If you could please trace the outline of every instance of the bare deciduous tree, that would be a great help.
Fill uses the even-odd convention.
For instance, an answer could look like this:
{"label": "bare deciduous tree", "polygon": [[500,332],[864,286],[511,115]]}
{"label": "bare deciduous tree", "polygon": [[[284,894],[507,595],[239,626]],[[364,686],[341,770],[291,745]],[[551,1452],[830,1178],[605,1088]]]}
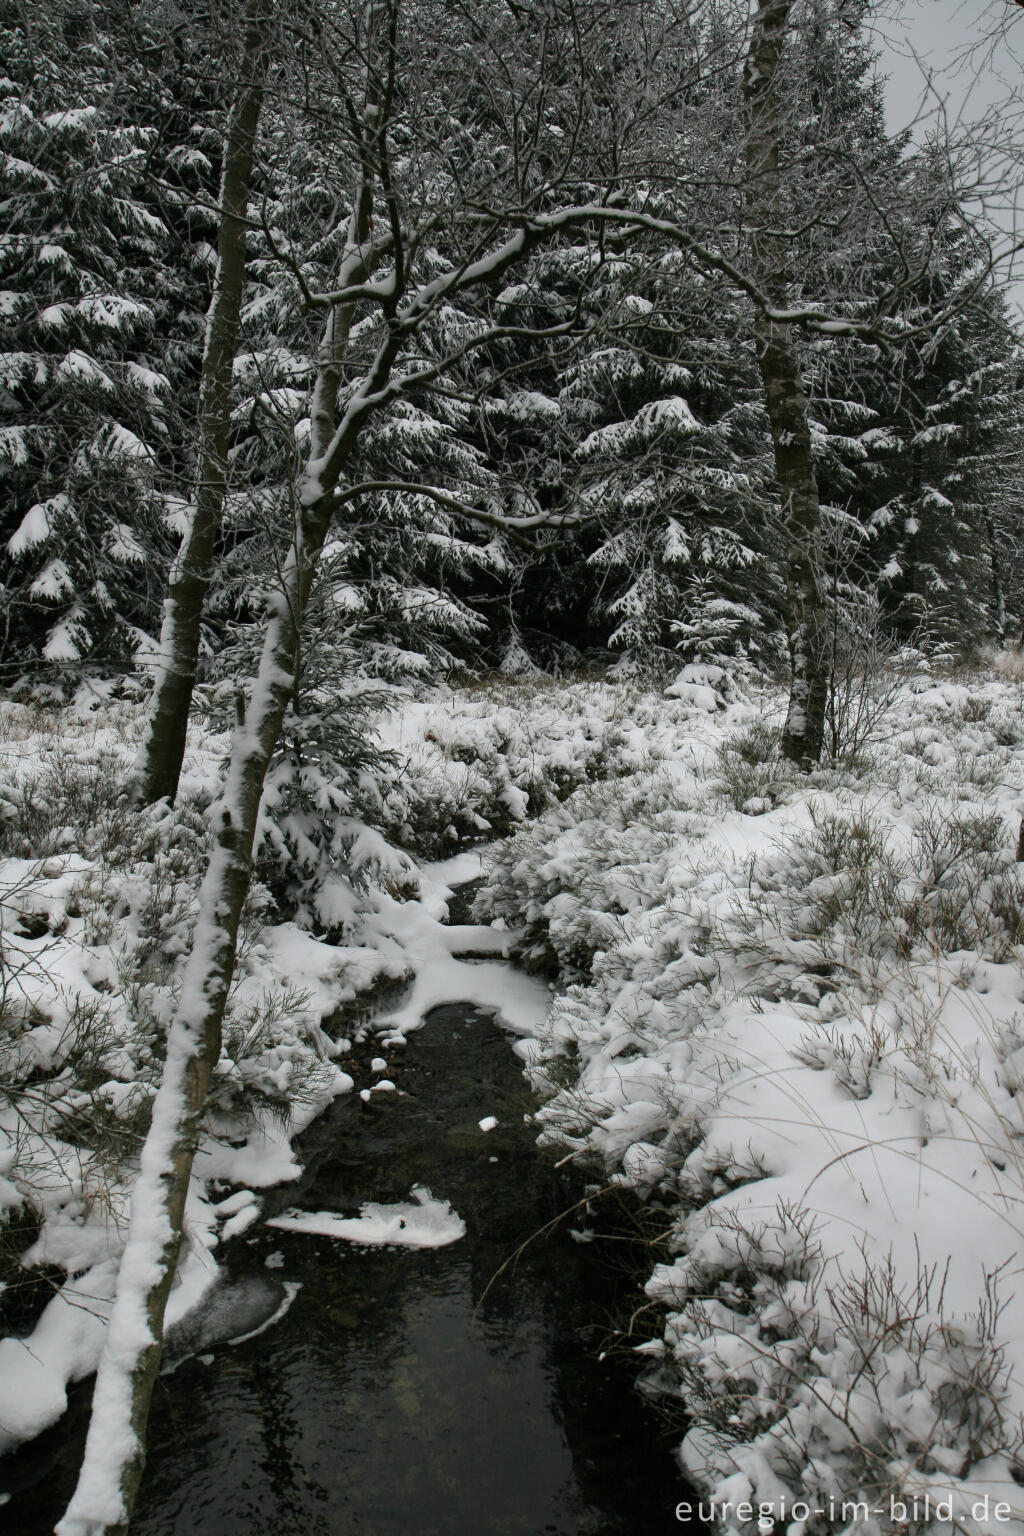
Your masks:
{"label": "bare deciduous tree", "polygon": [[[819,496],[809,428],[806,396],[790,325],[761,310],[755,320],[758,359],[772,433],[784,531],[787,580],[787,625],[791,667],[790,699],[783,734],[783,755],[802,764],[818,760],[822,750],[828,685],[826,651],[826,609],[821,580]],[[752,271],[775,308],[786,308],[788,245],[783,232],[785,221],[781,182],[781,132],[776,97],[776,82],[791,12],[791,0],[766,0],[757,9],[743,76],[743,89],[748,115],[746,143],[748,208],[753,230],[751,245]]]}

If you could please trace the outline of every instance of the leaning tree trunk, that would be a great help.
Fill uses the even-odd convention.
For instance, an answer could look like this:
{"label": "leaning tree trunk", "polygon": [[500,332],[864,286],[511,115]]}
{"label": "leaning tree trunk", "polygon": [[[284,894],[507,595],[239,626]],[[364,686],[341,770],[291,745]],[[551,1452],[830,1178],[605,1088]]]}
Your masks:
{"label": "leaning tree trunk", "polygon": [[238,927],[251,876],[253,842],[265,776],[295,686],[299,636],[316,564],[332,514],[332,499],[326,495],[300,515],[297,543],[273,601],[259,671],[246,719],[236,729],[225,787],[213,811],[215,844],[199,894],[199,917],[176,1016],[168,1035],[167,1056],[133,1195],[132,1223],[118,1278],[117,1295],[97,1376],[86,1452],[74,1498],[57,1530],[59,1536],[124,1536],[145,1462],[145,1431],[152,1392],[162,1357],[163,1320],[181,1246],[185,1205],[211,1078],[220,1057],[222,1021],[235,964]]}
{"label": "leaning tree trunk", "polygon": [[[334,489],[358,437],[358,418],[347,437],[334,432],[335,410],[353,306],[335,306],[326,325],[312,404],[310,466],[320,466],[332,447],[330,475],[307,473],[294,526],[292,544],[278,587],[268,601],[268,622],[253,695],[235,730],[224,788],[210,812],[215,843],[198,898],[199,912],[193,946],[184,971],[178,1008],[168,1035],[167,1056],[133,1194],[131,1227],[119,1272],[116,1298],[98,1371],[85,1455],[72,1502],[57,1529],[58,1536],[125,1536],[145,1463],[145,1433],[152,1393],[162,1357],[163,1321],[182,1242],[184,1210],[210,1082],[220,1056],[223,1017],[235,965],[239,924],[252,873],[252,853],[265,776],[297,684],[302,626],[320,553],[337,504]],[[341,286],[369,275],[362,251],[370,223],[370,197],[361,194],[352,215]],[[366,384],[370,394],[385,381],[400,345],[397,337]]]}
{"label": "leaning tree trunk", "polygon": [[249,0],[240,75],[225,138],[221,183],[217,266],[213,296],[207,319],[199,401],[199,450],[194,504],[171,574],[161,628],[158,671],[136,772],[135,794],[142,804],[176,796],[184,754],[189,713],[197,669],[203,608],[211,577],[226,488],[232,378],[237,348],[246,264],[245,239],[253,157],[268,68],[270,19],[274,0]]}
{"label": "leaning tree trunk", "polygon": [[[761,312],[755,323],[758,359],[772,434],[785,537],[787,580],[787,634],[791,663],[791,691],[782,744],[784,756],[805,766],[819,759],[822,750],[828,690],[827,609],[822,585],[819,490],[812,456],[806,397],[791,327]],[[773,309],[785,309],[787,298],[787,257],[780,166],[781,135],[775,86],[792,0],[766,0],[758,6],[742,78],[747,114],[746,152],[747,178],[746,203],[753,227],[752,258],[755,279]]]}

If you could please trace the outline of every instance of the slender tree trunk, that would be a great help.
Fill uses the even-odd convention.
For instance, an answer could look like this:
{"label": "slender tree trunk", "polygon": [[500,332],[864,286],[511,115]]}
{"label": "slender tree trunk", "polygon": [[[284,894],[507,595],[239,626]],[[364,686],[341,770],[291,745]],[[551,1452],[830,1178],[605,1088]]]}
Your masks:
{"label": "slender tree trunk", "polygon": [[[823,593],[819,493],[811,449],[806,396],[791,327],[761,313],[755,323],[758,358],[773,441],[785,539],[787,572],[787,633],[791,663],[791,692],[782,745],[785,757],[805,765],[818,760],[822,750],[828,689],[827,612]],[[753,227],[752,258],[755,279],[773,307],[784,310],[787,299],[787,256],[780,168],[781,135],[775,86],[792,0],[766,0],[758,5],[742,80],[747,113],[747,206]]]}
{"label": "slender tree trunk", "polygon": [[[193,947],[184,972],[180,1004],[168,1037],[167,1057],[133,1195],[132,1223],[119,1274],[117,1295],[98,1372],[85,1457],[73,1501],[58,1528],[58,1536],[125,1536],[143,1470],[149,1406],[162,1355],[163,1320],[181,1246],[185,1205],[211,1078],[219,1060],[223,1017],[236,959],[238,927],[252,872],[252,849],[264,780],[294,688],[299,635],[315,567],[332,514],[332,499],[326,495],[301,512],[295,544],[279,592],[273,596],[259,671],[246,718],[237,726],[224,790],[213,810],[215,845],[199,894],[199,914]],[[110,1475],[112,1454],[118,1475]]]}
{"label": "slender tree trunk", "polygon": [[213,296],[207,319],[199,402],[199,452],[194,506],[170,578],[160,635],[159,664],[147,725],[136,769],[136,798],[142,803],[175,798],[184,755],[188,720],[197,669],[203,608],[212,573],[226,487],[232,377],[238,341],[246,264],[246,218],[256,137],[264,98],[273,0],[248,0],[244,46],[238,84],[227,127],[221,181],[217,268]]}
{"label": "slender tree trunk", "polygon": [[[106,1347],[99,1368],[85,1459],[74,1498],[58,1530],[60,1536],[124,1536],[145,1461],[145,1425],[162,1354],[163,1319],[181,1245],[184,1209],[211,1077],[219,1060],[223,1016],[236,958],[238,928],[252,870],[252,851],[264,779],[295,687],[300,635],[316,565],[332,515],[333,498],[326,493],[301,511],[281,588],[272,599],[260,667],[245,719],[236,728],[225,787],[212,812],[216,842],[200,891],[198,928],[184,974],[180,1005],[168,1037],[167,1059],[133,1197],[133,1216]],[[109,1477],[110,1443],[120,1444],[118,1478]],[[123,1445],[126,1419],[131,1425],[131,1444]]]}
{"label": "slender tree trunk", "polygon": [[994,523],[990,511],[986,508],[983,512],[983,523],[985,534],[992,606],[992,629],[996,638],[1001,646],[1006,644],[1006,611],[1005,592],[1001,574],[997,535]]}
{"label": "slender tree trunk", "polygon": [[[337,423],[342,373],[355,306],[351,303],[331,306],[317,359],[308,461],[300,486],[291,544],[277,590],[271,596],[260,664],[250,700],[236,726],[223,791],[210,813],[215,843],[200,890],[197,925],[168,1042],[167,1057],[133,1196],[131,1223],[105,1346],[99,1365],[85,1455],[73,1499],[57,1530],[58,1536],[125,1536],[145,1463],[145,1433],[153,1389],[162,1357],[164,1316],[182,1241],[184,1212],[210,1081],[220,1057],[223,1018],[236,961],[238,928],[252,873],[252,854],[265,777],[300,678],[302,627],[319,558],[339,501],[334,491],[350,460],[364,421],[376,411],[406,337],[394,326]],[[338,280],[340,289],[368,280],[378,257],[368,239],[391,88],[368,64],[363,159]],[[383,30],[393,60],[396,0],[369,0],[368,35],[376,41]]]}

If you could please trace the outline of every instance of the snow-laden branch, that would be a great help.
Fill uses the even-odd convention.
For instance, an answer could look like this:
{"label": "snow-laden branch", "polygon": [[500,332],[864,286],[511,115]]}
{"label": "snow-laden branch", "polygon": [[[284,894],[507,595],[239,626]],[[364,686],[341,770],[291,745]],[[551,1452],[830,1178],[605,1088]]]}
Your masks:
{"label": "snow-laden branch", "polygon": [[[529,250],[571,230],[606,225],[646,231],[664,236],[707,270],[717,272],[748,297],[770,322],[797,325],[825,335],[849,335],[885,345],[878,317],[861,319],[815,305],[779,306],[752,277],[730,259],[697,239],[682,223],[642,208],[630,207],[618,199],[575,204],[549,213],[505,216],[505,222],[520,217],[519,227],[504,242],[473,260],[418,287],[400,311],[399,323],[409,330],[416,328],[422,312],[433,307],[438,301],[490,281]],[[395,300],[394,273],[378,282],[340,283],[336,290],[312,296],[311,303],[324,304]],[[477,215],[493,225],[498,216]]]}
{"label": "snow-laden branch", "polygon": [[490,512],[473,505],[452,493],[427,484],[405,480],[381,480],[362,481],[334,494],[334,508],[339,507],[367,494],[389,492],[426,498],[461,516],[480,522],[503,532],[527,547],[533,547],[521,537],[524,532],[541,528],[563,528],[580,526],[594,520],[597,514],[569,513],[549,513],[540,508],[530,515],[516,516]]}

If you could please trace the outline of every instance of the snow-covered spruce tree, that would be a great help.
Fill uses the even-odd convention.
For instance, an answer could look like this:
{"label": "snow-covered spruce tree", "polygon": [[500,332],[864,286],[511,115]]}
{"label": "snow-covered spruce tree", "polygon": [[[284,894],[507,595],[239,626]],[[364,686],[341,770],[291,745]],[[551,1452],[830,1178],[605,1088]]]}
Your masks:
{"label": "snow-covered spruce tree", "polygon": [[[683,112],[649,126],[639,157],[618,169],[657,224],[660,240],[620,233],[606,242],[600,274],[588,274],[580,337],[568,359],[501,360],[512,375],[497,368],[487,408],[504,433],[533,446],[534,472],[548,501],[582,520],[582,528],[538,535],[545,556],[571,568],[576,620],[581,592],[603,627],[598,636],[637,654],[709,661],[753,650],[762,662],[771,657],[783,609],[785,570],[771,509],[771,445],[753,334],[754,316],[780,301],[776,278],[794,302],[820,303],[823,294],[857,315],[892,275],[880,275],[872,291],[868,256],[878,235],[863,217],[871,199],[851,197],[861,178],[874,182],[883,153],[898,164],[900,152],[881,141],[865,151],[864,105],[854,89],[832,90],[822,78],[830,69],[841,77],[849,51],[827,8],[806,7],[785,22],[787,58],[778,79],[777,147],[784,160],[786,209],[799,208],[803,237],[776,241],[777,275],[751,257],[737,163],[744,151],[738,63],[743,42],[727,12],[690,24],[683,47],[719,65],[687,90]],[[525,319],[564,317],[583,287],[570,251],[540,255],[533,283],[520,280],[501,300]],[[811,476],[822,459],[844,472],[867,453],[834,399],[803,401],[808,429],[804,467]],[[844,224],[843,261],[827,261],[829,232]],[[531,571],[531,589],[548,596],[544,557]],[[799,567],[821,598],[818,558]],[[824,163],[820,183],[806,170],[809,153]],[[822,49],[822,31],[831,36],[832,50]],[[750,172],[747,193],[763,178]],[[708,187],[722,188],[709,206]]]}
{"label": "snow-covered spruce tree", "polygon": [[5,331],[0,400],[0,477],[3,487],[0,665],[7,683],[41,664],[51,675],[90,661],[122,664],[132,658],[156,611],[166,542],[157,463],[166,431],[165,406],[171,385],[161,347],[150,273],[168,260],[169,231],[146,192],[144,171],[156,131],[126,120],[112,101],[114,40],[81,7],[58,2],[26,27],[20,7],[5,5],[0,13],[0,32],[6,72],[0,84],[0,123],[8,191],[2,205],[2,272]]}
{"label": "snow-covered spruce tree", "polygon": [[[588,538],[579,525],[589,517],[577,496],[578,472],[572,457],[582,435],[579,414],[559,389],[560,368],[592,324],[598,300],[596,270],[603,260],[591,243],[539,250],[498,294],[484,294],[457,310],[452,306],[426,339],[434,352],[485,327],[496,328],[502,339],[470,352],[441,395],[424,393],[403,431],[400,462],[395,462],[385,436],[381,445],[392,459],[392,471],[442,487],[477,505],[477,518],[467,520],[458,510],[431,504],[421,495],[393,493],[381,500],[390,526],[401,520],[417,531],[429,517],[436,535],[419,548],[433,556],[433,585],[461,601],[453,620],[465,614],[472,625],[460,634],[452,623],[452,657],[458,664],[495,665],[510,671],[532,667],[531,652],[551,665],[580,655],[580,645],[603,643],[602,629],[593,620],[585,562]],[[445,604],[429,604],[418,598],[420,612],[444,614]]]}
{"label": "snow-covered spruce tree", "polygon": [[[363,434],[358,449],[358,474],[395,489],[368,491],[359,511],[342,508],[324,549],[310,595],[308,621],[295,666],[295,684],[268,772],[256,842],[256,871],[283,908],[300,923],[341,935],[355,922],[363,877],[385,878],[391,886],[407,883],[405,861],[372,836],[364,823],[378,817],[388,767],[375,743],[371,717],[398,685],[414,687],[467,662],[485,631],[485,621],[459,593],[472,594],[474,578],[495,563],[489,540],[473,535],[436,497],[486,486],[482,469],[448,417],[447,402],[415,404],[415,391],[409,400],[396,400]],[[203,664],[199,703],[217,723],[228,725],[234,713],[238,679],[253,675],[263,631],[261,612],[273,590],[276,566],[274,528],[289,516],[295,437],[307,437],[310,419],[287,391],[269,389],[259,400],[243,398],[235,410],[259,424],[236,448],[235,471],[246,482],[259,470],[266,477],[257,494],[230,499],[227,528],[239,539],[218,575],[214,596],[221,635]],[[354,354],[371,339],[368,332],[353,345]],[[414,483],[425,483],[430,492],[416,493]],[[259,418],[272,409],[275,423]],[[232,503],[245,501],[238,516]]]}
{"label": "snow-covered spruce tree", "polygon": [[[489,299],[490,319],[512,329],[504,341],[480,356],[459,382],[467,408],[449,426],[476,450],[508,512],[543,513],[547,525],[531,530],[527,549],[499,536],[492,551],[504,568],[504,582],[480,595],[490,620],[493,658],[509,665],[527,664],[522,643],[549,662],[612,644],[630,665],[756,653],[762,662],[771,655],[781,609],[776,569],[763,536],[771,456],[753,350],[738,295],[665,238],[623,229],[608,230],[599,247],[568,244],[540,251],[506,289]],[[684,196],[653,198],[638,173],[660,147],[646,122],[617,178],[638,200],[685,227],[692,213]],[[691,83],[688,94],[695,158],[709,139],[704,84]],[[707,62],[708,38],[685,30],[675,44],[679,56]],[[534,339],[539,327],[550,333],[542,347]]]}
{"label": "snow-covered spruce tree", "polygon": [[[623,7],[573,5],[571,18],[559,12],[559,0],[520,5],[402,6],[395,0],[333,8],[308,35],[309,67],[331,61],[349,105],[349,162],[354,171],[337,286],[308,296],[323,315],[304,466],[295,487],[292,524],[281,533],[279,586],[269,594],[260,669],[240,708],[223,790],[211,813],[215,844],[199,896],[199,914],[145,1146],[114,1308],[97,1377],[86,1455],[76,1493],[59,1528],[61,1536],[90,1536],[125,1531],[142,1470],[148,1407],[161,1356],[162,1322],[182,1238],[182,1218],[210,1079],[220,1055],[222,1017],[234,968],[239,919],[251,876],[253,845],[265,780],[296,685],[303,631],[320,557],[338,511],[381,484],[347,479],[364,428],[385,406],[445,377],[477,343],[493,339],[493,329],[457,341],[439,356],[424,356],[419,341],[426,322],[467,293],[505,282],[506,273],[563,230],[589,227],[601,219],[601,197],[574,205],[565,197],[594,141],[607,143],[607,115],[597,114],[579,67],[581,56],[596,68],[613,25],[619,44],[618,95],[641,99],[653,72],[646,31],[623,28]],[[441,222],[461,236],[460,260],[422,266],[425,235]],[[361,308],[384,321],[370,360],[354,362],[349,351]],[[549,133],[549,102],[575,105],[578,129],[568,161],[559,134]],[[487,98],[487,119],[476,124],[467,108]],[[401,126],[408,125],[409,149],[393,153]]]}
{"label": "snow-covered spruce tree", "polygon": [[[987,281],[967,301],[957,304],[950,323],[903,348],[898,376],[875,395],[877,434],[864,482],[850,502],[870,534],[868,554],[886,612],[902,635],[920,634],[930,642],[963,651],[986,639],[1002,642],[1008,635],[1007,591],[1009,587],[1019,629],[1019,570],[1014,559],[1021,531],[1019,489],[1024,437],[1024,416],[1019,387],[1022,370],[1021,342],[1000,292]],[[903,314],[911,325],[920,311],[940,308],[947,296],[961,291],[972,270],[982,272],[988,248],[964,226],[954,202],[930,233],[931,254],[924,295],[911,295]]]}
{"label": "snow-covered spruce tree", "polygon": [[746,340],[738,298],[682,257],[670,252],[625,278],[617,275],[616,322],[602,340],[565,371],[560,382],[563,407],[575,407],[584,432],[575,451],[580,501],[597,519],[599,532],[587,560],[600,584],[594,598],[610,627],[609,644],[632,660],[730,665],[745,656],[770,665],[781,618],[776,559],[766,536],[771,467],[753,352]]}
{"label": "snow-covered spruce tree", "polygon": [[2,560],[3,657],[7,676],[74,677],[84,666],[123,667],[151,645],[191,449],[179,422],[195,391],[210,277],[208,259],[221,85],[177,16],[155,0],[115,0],[101,8],[60,0],[37,16],[10,4],[4,8],[6,76],[3,117],[13,190],[2,206],[4,282],[10,335],[0,416],[6,433],[9,497]]}
{"label": "snow-covered spruce tree", "polygon": [[945,159],[932,149],[914,151],[905,133],[892,140],[886,132],[882,86],[853,8],[844,7],[841,27],[819,6],[794,38],[788,87],[808,104],[797,125],[808,156],[800,207],[857,208],[858,183],[869,188],[879,217],[842,220],[835,229],[804,216],[803,266],[864,308],[874,295],[891,295],[887,333],[894,344],[889,352],[856,337],[807,340],[803,349],[813,451],[822,500],[832,525],[863,529],[844,558],[835,559],[836,540],[829,539],[825,559],[829,598],[852,580],[851,594],[877,595],[901,634],[958,644],[999,632],[1005,597],[991,554],[997,529],[1011,533],[1020,450],[1020,411],[1015,402],[1019,344],[991,281],[972,290],[972,278],[982,277],[990,249],[982,234],[971,229]]}
{"label": "snow-covered spruce tree", "polygon": [[[832,476],[829,491],[842,509],[868,477],[860,467],[893,440],[860,395],[862,385],[822,358],[826,347],[857,337],[863,362],[869,343],[888,342],[887,359],[915,337],[930,357],[942,328],[962,313],[977,287],[965,266],[947,286],[941,280],[943,259],[929,234],[950,200],[948,190],[912,173],[905,140],[890,143],[884,135],[880,91],[865,80],[871,62],[859,34],[867,5],[826,0],[773,0],[755,7],[742,76],[742,109],[731,116],[744,125],[739,145],[726,119],[721,137],[727,149],[718,174],[723,185],[742,188],[742,208],[715,206],[712,225],[693,191],[710,180],[692,156],[685,126],[678,128],[664,170],[650,178],[663,201],[657,212],[678,226],[680,205],[687,211],[683,251],[696,251],[704,267],[724,273],[753,303],[751,322],[773,441],[787,577],[786,619],[791,665],[790,709],[783,742],[787,755],[807,764],[820,755],[828,672],[827,612],[819,478]],[[730,143],[746,162],[742,179],[726,173]],[[727,61],[719,77],[726,101],[736,70]],[[723,7],[717,21],[728,30],[730,9]],[[906,462],[897,471],[913,479]]]}

